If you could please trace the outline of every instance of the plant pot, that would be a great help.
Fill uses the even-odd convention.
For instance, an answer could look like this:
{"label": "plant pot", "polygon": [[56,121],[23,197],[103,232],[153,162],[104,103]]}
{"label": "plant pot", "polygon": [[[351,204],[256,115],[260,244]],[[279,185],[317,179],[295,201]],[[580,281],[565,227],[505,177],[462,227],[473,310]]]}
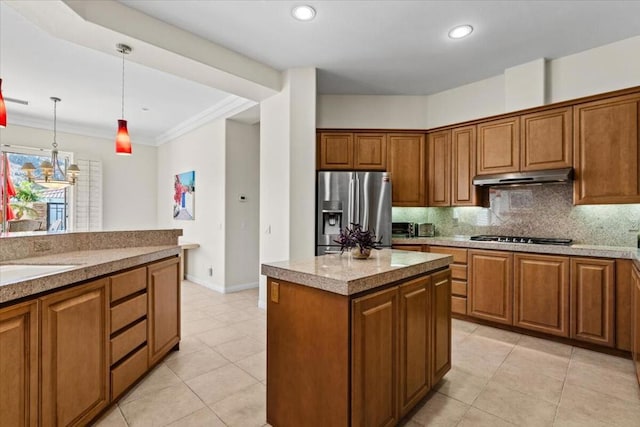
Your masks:
{"label": "plant pot", "polygon": [[370,256],[371,252],[371,251],[370,247],[362,250],[359,246],[357,246],[352,249],[351,253],[353,258],[358,259],[366,259]]}

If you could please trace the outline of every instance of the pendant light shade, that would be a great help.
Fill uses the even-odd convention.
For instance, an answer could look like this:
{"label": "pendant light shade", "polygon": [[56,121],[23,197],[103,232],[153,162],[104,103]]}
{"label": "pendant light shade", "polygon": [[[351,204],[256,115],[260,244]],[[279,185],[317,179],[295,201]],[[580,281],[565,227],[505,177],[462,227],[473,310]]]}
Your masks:
{"label": "pendant light shade", "polygon": [[118,122],[118,129],[116,139],[116,154],[131,155],[132,151],[131,143],[127,128],[127,121],[121,118]]}
{"label": "pendant light shade", "polygon": [[6,127],[7,119],[6,107],[2,93],[2,79],[0,79],[0,128],[4,128]]}
{"label": "pendant light shade", "polygon": [[132,146],[127,127],[127,122],[124,118],[124,92],[125,84],[124,76],[125,78],[124,69],[124,56],[132,51],[132,48],[124,44],[118,44],[116,47],[118,52],[122,54],[122,104],[121,103],[122,113],[121,119],[118,120],[118,128],[116,138],[116,154],[123,155],[132,155]]}

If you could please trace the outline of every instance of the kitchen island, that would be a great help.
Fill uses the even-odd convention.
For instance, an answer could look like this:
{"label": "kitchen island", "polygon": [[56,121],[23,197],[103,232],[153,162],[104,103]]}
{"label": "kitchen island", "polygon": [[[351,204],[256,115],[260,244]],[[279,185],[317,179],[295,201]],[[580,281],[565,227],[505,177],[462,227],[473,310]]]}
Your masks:
{"label": "kitchen island", "polygon": [[182,235],[182,230],[149,230],[143,231],[37,234],[0,238],[0,396],[0,411],[3,425],[87,425],[118,399],[173,349],[177,349],[180,338],[180,292],[178,236]]}
{"label": "kitchen island", "polygon": [[382,249],[365,260],[354,259],[347,253],[340,255],[326,255],[307,259],[263,264],[261,273],[267,276],[267,422],[276,427],[307,425],[356,426],[394,426],[416,405],[451,367],[451,275],[448,266],[454,259],[448,255]]}

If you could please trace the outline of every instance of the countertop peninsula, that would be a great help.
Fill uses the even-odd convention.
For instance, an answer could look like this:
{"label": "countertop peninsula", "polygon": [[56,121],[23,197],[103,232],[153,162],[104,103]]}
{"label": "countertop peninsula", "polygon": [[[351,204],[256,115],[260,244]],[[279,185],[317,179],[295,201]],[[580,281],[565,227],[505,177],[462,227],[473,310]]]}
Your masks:
{"label": "countertop peninsula", "polygon": [[262,264],[262,274],[277,279],[304,285],[342,295],[351,295],[411,277],[445,268],[454,261],[449,255],[414,252],[390,249],[374,250],[368,259],[355,259],[347,252],[340,254],[332,254],[297,260],[292,260]]}

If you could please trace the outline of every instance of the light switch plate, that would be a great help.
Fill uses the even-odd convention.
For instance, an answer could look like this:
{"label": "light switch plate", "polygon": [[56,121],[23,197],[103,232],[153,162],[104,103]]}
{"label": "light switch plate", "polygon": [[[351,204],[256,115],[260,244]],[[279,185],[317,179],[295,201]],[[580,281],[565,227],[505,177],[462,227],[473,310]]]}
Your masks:
{"label": "light switch plate", "polygon": [[275,303],[279,303],[279,283],[277,282],[271,282],[271,301]]}

